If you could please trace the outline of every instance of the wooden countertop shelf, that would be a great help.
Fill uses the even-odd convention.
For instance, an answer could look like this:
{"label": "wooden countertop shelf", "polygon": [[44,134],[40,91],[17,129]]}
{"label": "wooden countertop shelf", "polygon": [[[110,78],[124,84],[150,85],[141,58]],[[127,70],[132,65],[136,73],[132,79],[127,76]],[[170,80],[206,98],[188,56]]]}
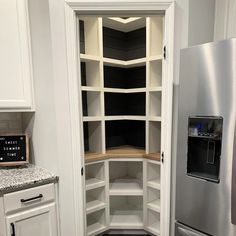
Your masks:
{"label": "wooden countertop shelf", "polygon": [[87,152],[85,154],[85,163],[88,163],[97,161],[104,160],[110,158],[105,154],[99,153],[95,153]]}
{"label": "wooden countertop shelf", "polygon": [[117,157],[143,157],[147,154],[145,154],[145,149],[137,147],[126,145],[122,146],[107,149],[106,153],[110,158]]}
{"label": "wooden countertop shelf", "polygon": [[156,161],[160,161],[160,153],[149,153],[148,155],[147,153],[145,157],[148,159],[155,160]]}
{"label": "wooden countertop shelf", "polygon": [[99,153],[94,153],[86,152],[85,155],[85,163],[88,163],[103,160],[111,158],[145,158],[157,161],[160,161],[160,153],[153,153],[147,154],[145,153],[145,149],[133,146],[125,145],[123,146],[121,146],[107,149],[105,154]]}

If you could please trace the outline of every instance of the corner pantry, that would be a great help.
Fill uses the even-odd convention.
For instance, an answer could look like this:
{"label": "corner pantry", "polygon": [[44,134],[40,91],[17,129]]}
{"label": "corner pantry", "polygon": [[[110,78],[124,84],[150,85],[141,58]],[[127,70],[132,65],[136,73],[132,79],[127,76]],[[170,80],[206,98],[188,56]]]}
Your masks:
{"label": "corner pantry", "polygon": [[168,190],[166,186],[170,173],[170,165],[165,165],[165,136],[168,131],[165,132],[166,122],[172,118],[165,106],[172,97],[168,92],[168,81],[167,50],[165,46],[165,16],[161,14],[156,16],[120,17],[103,17],[87,16],[79,17],[78,22],[79,74],[78,79],[81,114],[81,126],[83,141],[83,154],[84,168],[80,171],[84,172],[85,182],[84,190],[85,202],[84,216],[86,220],[86,232],[87,236],[98,235],[109,230],[144,230],[154,235],[162,235],[162,226],[166,220],[169,201]]}

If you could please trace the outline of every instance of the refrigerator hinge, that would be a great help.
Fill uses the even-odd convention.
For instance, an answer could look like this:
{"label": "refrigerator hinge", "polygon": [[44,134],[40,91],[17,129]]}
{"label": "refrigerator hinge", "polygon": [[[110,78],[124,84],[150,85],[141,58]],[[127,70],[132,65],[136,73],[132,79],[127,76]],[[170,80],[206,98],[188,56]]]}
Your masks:
{"label": "refrigerator hinge", "polygon": [[166,46],[164,46],[163,51],[163,57],[166,61]]}
{"label": "refrigerator hinge", "polygon": [[81,176],[83,176],[84,172],[84,168],[82,166],[81,171]]}
{"label": "refrigerator hinge", "polygon": [[162,152],[161,155],[161,162],[164,163],[164,152]]}

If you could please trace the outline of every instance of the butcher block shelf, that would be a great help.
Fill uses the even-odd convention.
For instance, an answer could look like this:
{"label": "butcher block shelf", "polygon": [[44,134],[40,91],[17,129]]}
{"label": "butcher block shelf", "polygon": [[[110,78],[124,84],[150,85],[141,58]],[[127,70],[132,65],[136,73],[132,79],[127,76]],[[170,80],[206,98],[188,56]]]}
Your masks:
{"label": "butcher block shelf", "polygon": [[160,153],[154,153],[146,154],[144,149],[137,147],[130,146],[128,145],[124,145],[126,146],[121,146],[114,148],[107,149],[105,154],[99,153],[86,152],[85,155],[85,163],[95,162],[98,161],[105,160],[111,158],[144,158],[157,161],[160,161]]}

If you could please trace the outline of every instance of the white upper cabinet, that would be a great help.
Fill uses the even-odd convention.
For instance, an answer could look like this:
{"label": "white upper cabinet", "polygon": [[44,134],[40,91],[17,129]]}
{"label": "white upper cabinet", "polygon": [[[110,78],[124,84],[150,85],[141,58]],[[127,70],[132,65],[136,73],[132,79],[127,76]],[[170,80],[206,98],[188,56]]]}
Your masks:
{"label": "white upper cabinet", "polygon": [[28,13],[28,6],[26,0],[1,0],[0,3],[0,75],[0,110],[33,110],[34,108],[33,90],[32,81],[32,71],[31,60],[30,39],[29,24]]}

